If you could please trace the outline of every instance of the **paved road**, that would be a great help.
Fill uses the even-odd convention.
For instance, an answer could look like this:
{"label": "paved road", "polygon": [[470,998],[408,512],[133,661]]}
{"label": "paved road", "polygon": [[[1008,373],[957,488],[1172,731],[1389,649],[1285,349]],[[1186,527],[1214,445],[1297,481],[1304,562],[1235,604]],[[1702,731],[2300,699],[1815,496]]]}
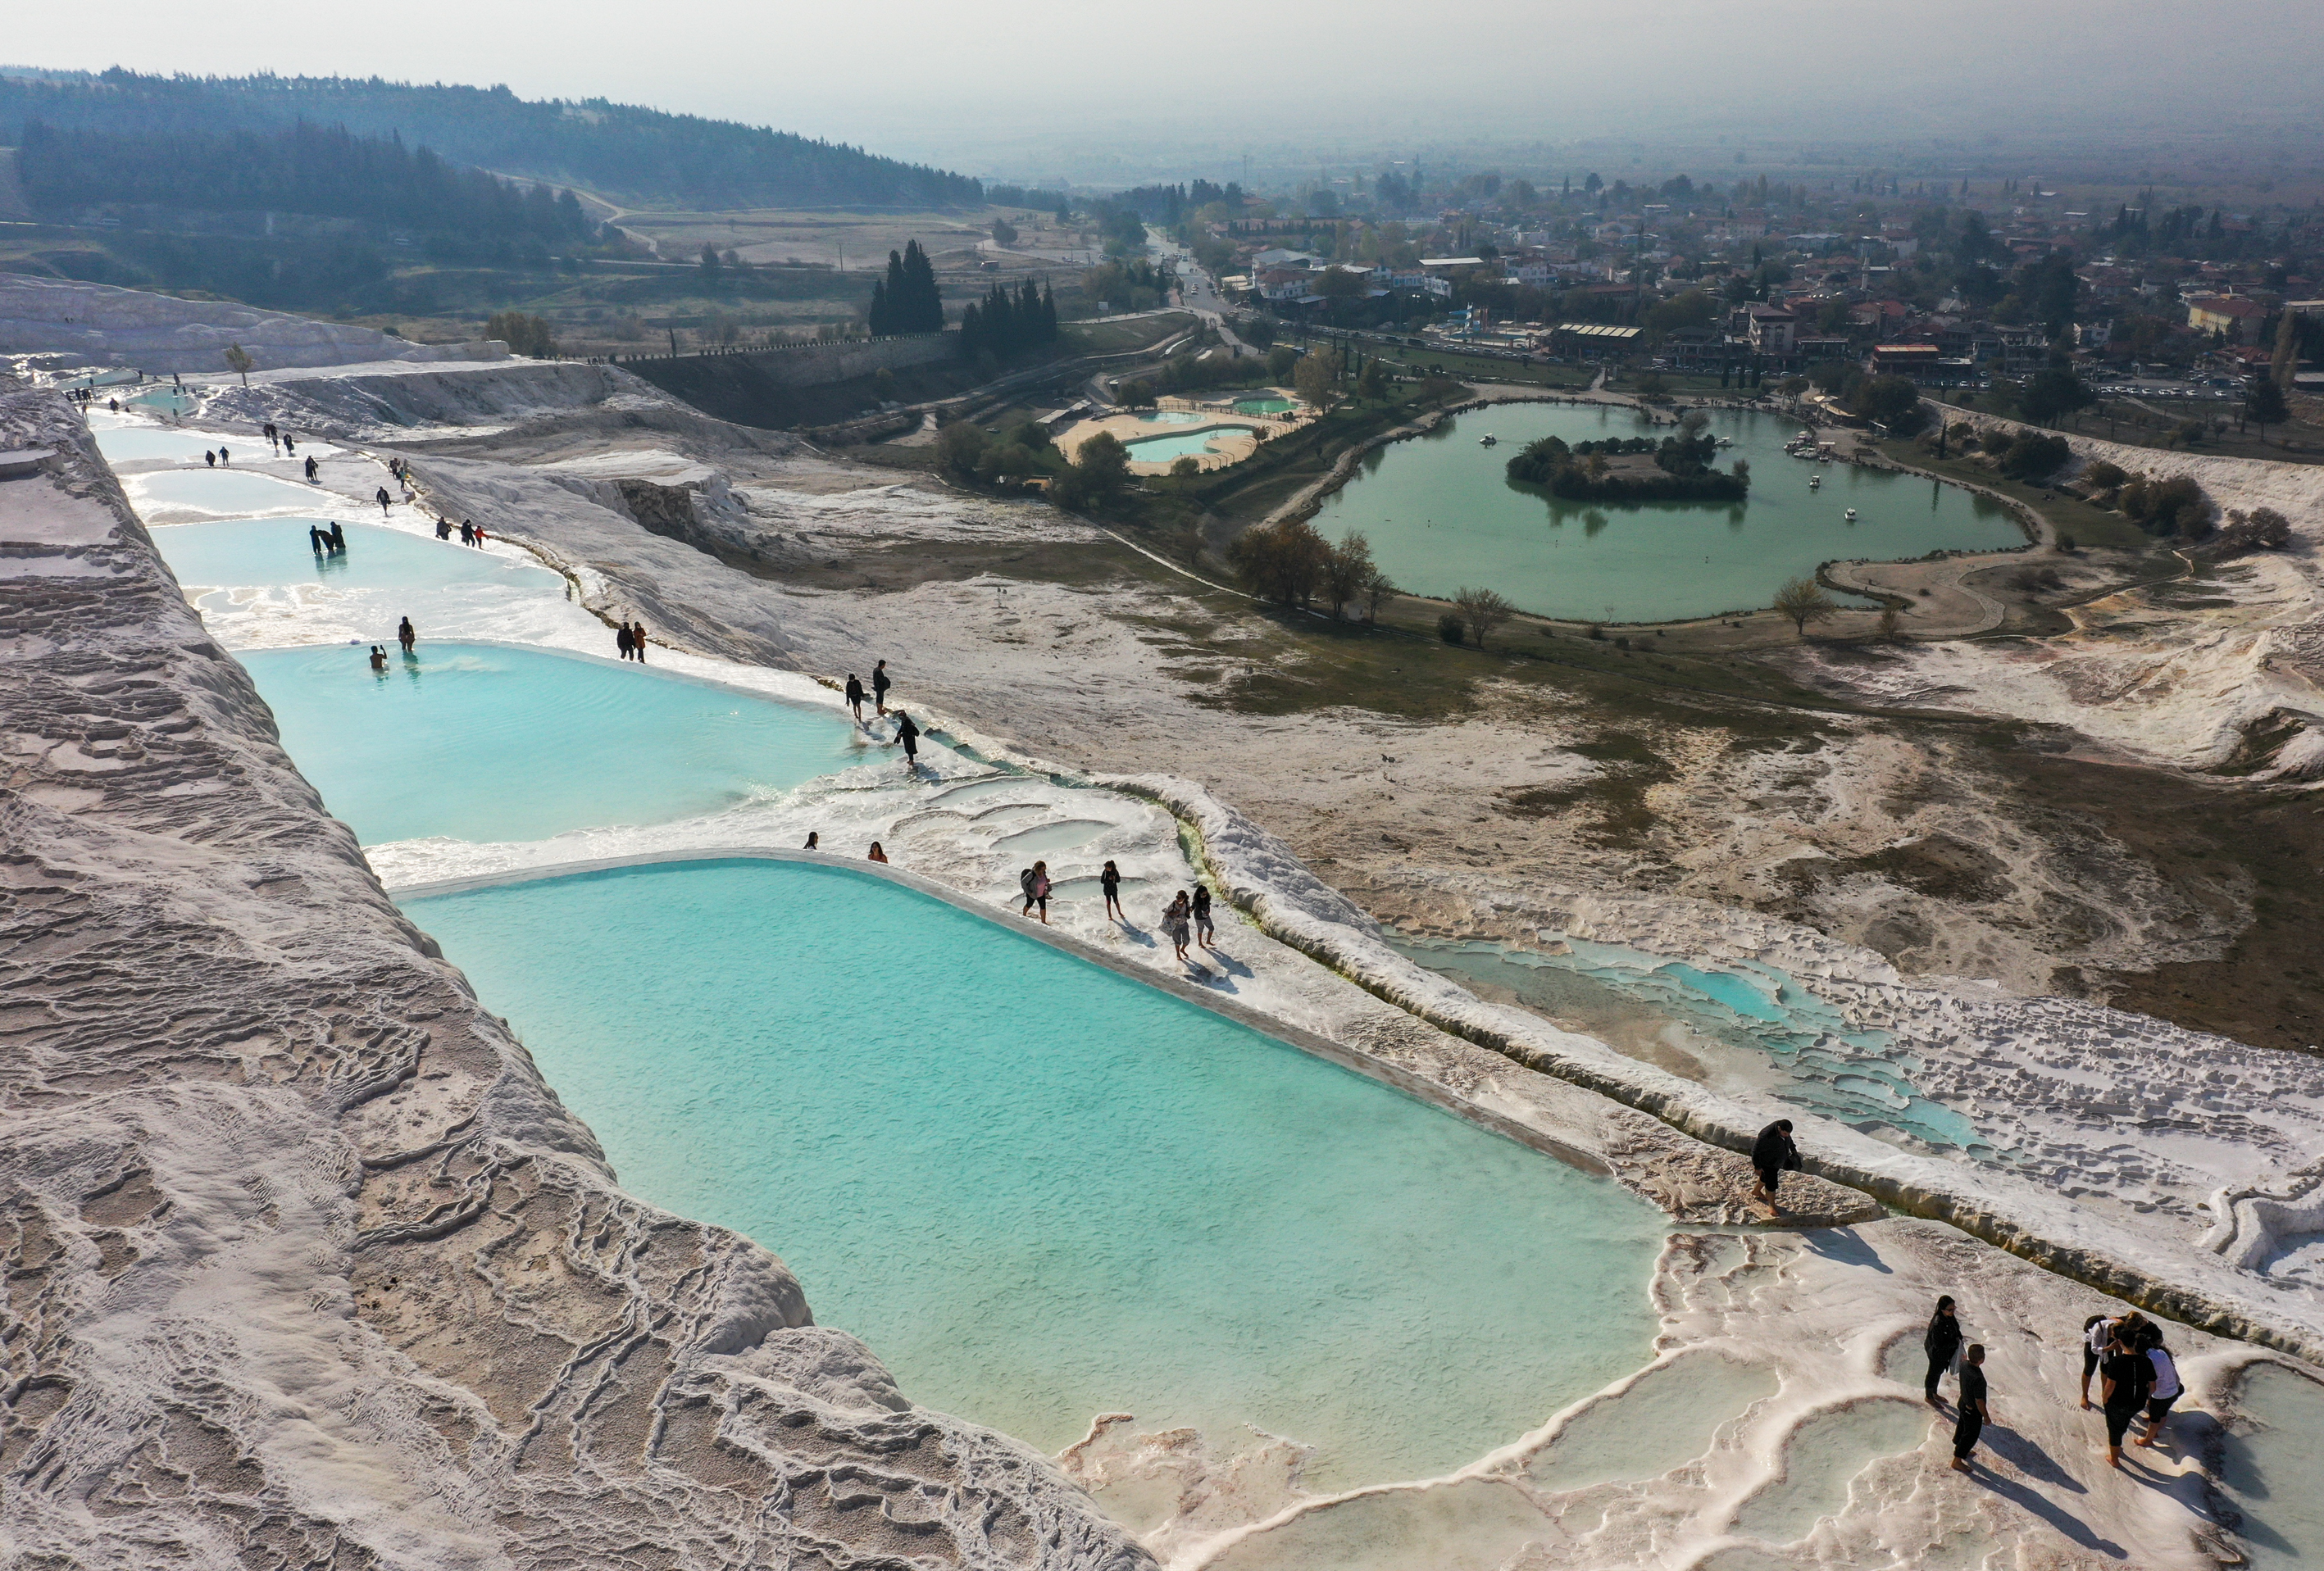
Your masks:
{"label": "paved road", "polygon": [[1256,354],[1259,351],[1236,336],[1228,317],[1232,307],[1217,290],[1214,280],[1194,261],[1190,252],[1148,227],[1148,247],[1157,260],[1175,262],[1181,280],[1180,302],[1218,332],[1222,342],[1234,353]]}

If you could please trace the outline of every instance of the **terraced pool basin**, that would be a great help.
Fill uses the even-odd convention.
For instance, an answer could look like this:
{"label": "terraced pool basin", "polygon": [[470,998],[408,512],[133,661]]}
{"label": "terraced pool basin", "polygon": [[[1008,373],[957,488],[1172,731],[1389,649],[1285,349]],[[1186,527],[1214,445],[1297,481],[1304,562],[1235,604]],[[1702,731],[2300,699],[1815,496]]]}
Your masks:
{"label": "terraced pool basin", "polygon": [[1664,1228],[1659,1214],[1623,1190],[1191,1004],[924,894],[845,866],[706,860],[568,876],[406,901],[407,910],[517,1027],[549,1082],[596,1133],[626,1188],[659,1204],[742,1230],[779,1250],[801,1280],[818,1322],[863,1336],[917,1401],[992,1425],[1052,1452],[1080,1438],[1098,1412],[1135,1412],[1141,1431],[1190,1424],[1229,1447],[1251,1442],[1245,1423],[1319,1447],[1311,1488],[1428,1475],[1466,1463],[1646,1360],[1654,1327],[1645,1291]]}
{"label": "terraced pool basin", "polygon": [[671,822],[780,792],[858,760],[853,729],[836,714],[770,700],[632,665],[515,647],[423,642],[413,659],[401,658],[390,639],[390,669],[374,674],[363,645],[254,650],[239,656],[274,712],[285,748],[332,811],[367,845],[436,835],[475,842],[540,840],[577,829]]}

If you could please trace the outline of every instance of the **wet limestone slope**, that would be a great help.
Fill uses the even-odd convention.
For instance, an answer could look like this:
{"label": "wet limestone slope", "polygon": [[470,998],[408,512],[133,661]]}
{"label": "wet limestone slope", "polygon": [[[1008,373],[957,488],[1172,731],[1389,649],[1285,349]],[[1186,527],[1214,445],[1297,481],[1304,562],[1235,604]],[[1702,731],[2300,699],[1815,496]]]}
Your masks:
{"label": "wet limestone slope", "polygon": [[966,1566],[1136,1567],[1149,1558],[1038,1456],[1010,1439],[911,1406],[860,1342],[818,1327],[782,1263],[746,1239],[643,1206],[616,1187],[588,1131],[562,1107],[519,1046],[389,902],[349,837],[290,765],[247,676],[204,632],[76,421],[52,395],[0,392],[0,447],[55,446],[43,474],[0,482],[0,705],[7,847],[0,926],[10,985],[0,1070],[0,1230],[11,1289],[0,1318],[9,1383],[0,1418],[0,1533],[18,1554],[79,1564],[496,1566],[595,1561],[610,1548],[653,1565],[869,1566],[923,1557]]}

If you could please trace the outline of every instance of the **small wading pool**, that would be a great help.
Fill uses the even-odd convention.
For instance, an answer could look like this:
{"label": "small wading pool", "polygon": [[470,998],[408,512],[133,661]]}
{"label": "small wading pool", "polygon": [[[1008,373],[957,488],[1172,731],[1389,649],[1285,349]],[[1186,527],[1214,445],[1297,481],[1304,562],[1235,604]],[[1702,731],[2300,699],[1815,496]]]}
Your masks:
{"label": "small wading pool", "polygon": [[712,812],[785,790],[859,760],[853,728],[841,717],[625,664],[524,648],[423,642],[415,659],[403,659],[390,641],[390,670],[374,674],[364,646],[256,650],[238,655],[274,713],[285,748],[335,814],[367,846],[434,835],[477,842],[539,840],[581,828],[654,823]]}
{"label": "small wading pool", "polygon": [[596,1134],[626,1188],[675,1211],[738,1228],[778,1250],[801,1280],[817,1321],[862,1336],[915,1401],[996,1427],[1051,1453],[1082,1436],[1097,1412],[1134,1411],[1141,1431],[1190,1424],[1229,1448],[1250,1443],[1245,1423],[1320,1447],[1311,1487],[1422,1476],[1465,1464],[1646,1360],[1654,1326],[1646,1291],[1664,1229],[1660,1214],[1628,1192],[1179,999],[904,887],[841,866],[721,860],[638,867],[407,900],[405,908],[519,1029],[549,1082]]}
{"label": "small wading pool", "polygon": [[1137,462],[1168,462],[1181,456],[1202,456],[1214,454],[1218,450],[1213,446],[1213,439],[1249,434],[1253,427],[1236,425],[1213,427],[1185,435],[1133,439],[1126,445],[1130,460]]}
{"label": "small wading pool", "polygon": [[[190,432],[145,426],[99,428],[92,433],[103,455],[113,464],[165,459],[200,464],[204,451],[215,451],[223,439],[230,446],[241,441],[252,444],[244,456],[255,454],[272,458],[262,440],[240,436],[225,438],[212,433]],[[318,444],[311,450],[319,457],[337,450]],[[309,450],[302,449],[297,456],[303,458]]]}
{"label": "small wading pool", "polygon": [[1196,423],[1203,417],[1192,411],[1171,410],[1150,413],[1138,417],[1141,423],[1177,425]]}
{"label": "small wading pool", "polygon": [[1231,406],[1235,413],[1246,415],[1267,415],[1288,412],[1296,407],[1294,400],[1282,398],[1237,400]]}
{"label": "small wading pool", "polygon": [[[173,470],[131,476],[126,485],[142,515],[149,507],[224,516],[263,512],[279,512],[315,507],[318,498],[329,495],[308,484],[256,473],[236,472],[230,467],[214,470],[206,466],[198,470]],[[263,453],[263,441],[251,437],[255,452]]]}
{"label": "small wading pool", "polygon": [[[309,517],[272,518],[162,526],[152,531],[167,564],[198,606],[234,593],[318,585],[355,592],[407,594],[465,584],[503,584],[519,593],[562,597],[565,580],[536,564],[374,525],[343,524],[348,546],[344,553],[317,555],[309,547],[309,527],[330,528],[331,519]],[[378,624],[385,638],[401,612],[391,612]]]}

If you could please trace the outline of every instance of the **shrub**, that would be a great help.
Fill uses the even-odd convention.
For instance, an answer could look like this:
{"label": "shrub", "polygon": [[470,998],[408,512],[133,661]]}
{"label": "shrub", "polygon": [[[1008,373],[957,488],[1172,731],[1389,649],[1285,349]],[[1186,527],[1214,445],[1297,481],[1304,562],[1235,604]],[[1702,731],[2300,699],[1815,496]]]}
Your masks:
{"label": "shrub", "polygon": [[1628,636],[1618,636],[1614,640],[1616,648],[1620,650],[1627,651],[1631,648],[1631,642]]}
{"label": "shrub", "polygon": [[2031,481],[2053,473],[2071,458],[2070,448],[2063,437],[2026,433],[2018,436],[2001,455],[2000,467],[2005,474],[2022,481]]}
{"label": "shrub", "polygon": [[1462,618],[1455,612],[1446,611],[1438,618],[1437,628],[1440,638],[1448,644],[1459,646],[1464,642],[1464,627]]}
{"label": "shrub", "polygon": [[1606,635],[1603,627],[1597,624],[1591,624],[1587,629],[1587,637],[1591,640],[1604,641]]}
{"label": "shrub", "polygon": [[2109,461],[2100,460],[2090,464],[2080,477],[2087,485],[2100,490],[2111,490],[2123,484],[2128,477],[2126,472]]}
{"label": "shrub", "polygon": [[2078,549],[2078,542],[2075,536],[2069,534],[2061,533],[2057,537],[2056,543],[2058,550],[2064,553],[2072,553]]}

